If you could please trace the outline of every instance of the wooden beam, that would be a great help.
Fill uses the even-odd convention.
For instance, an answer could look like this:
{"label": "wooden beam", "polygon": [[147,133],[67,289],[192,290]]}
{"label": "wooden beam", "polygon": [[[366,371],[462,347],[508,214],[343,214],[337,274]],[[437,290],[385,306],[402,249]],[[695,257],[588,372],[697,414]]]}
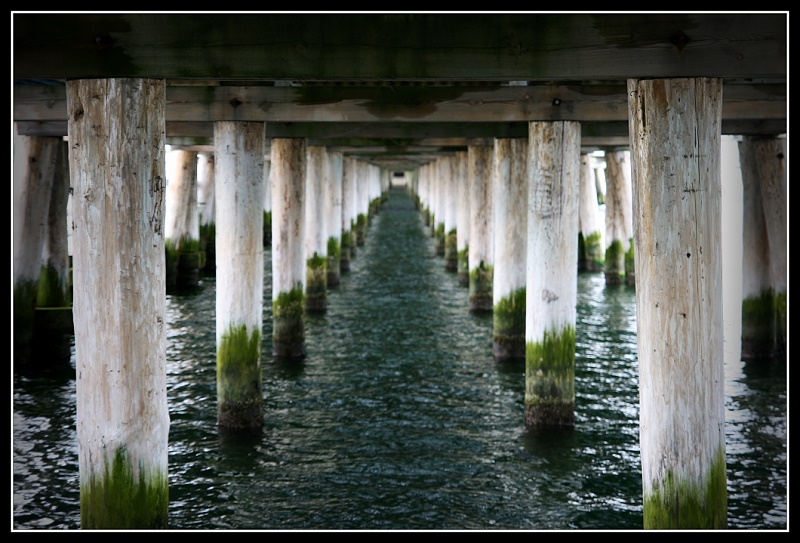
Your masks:
{"label": "wooden beam", "polygon": [[[412,86],[321,86],[285,87],[263,86],[173,86],[167,88],[166,122],[256,121],[283,123],[336,122],[343,123],[423,122],[427,123],[480,122],[516,122],[564,120],[591,121],[627,121],[627,97],[625,83],[617,84],[548,84],[521,86],[418,85]],[[723,119],[785,119],[787,115],[787,84],[730,84],[724,86]],[[13,100],[15,121],[64,121],[67,117],[64,85],[15,84]]]}
{"label": "wooden beam", "polygon": [[788,13],[631,13],[412,14],[173,13],[13,13],[13,75],[14,79],[155,77],[167,79],[333,81],[465,81],[476,80],[516,81],[623,80],[630,78],[712,77],[787,80]]}

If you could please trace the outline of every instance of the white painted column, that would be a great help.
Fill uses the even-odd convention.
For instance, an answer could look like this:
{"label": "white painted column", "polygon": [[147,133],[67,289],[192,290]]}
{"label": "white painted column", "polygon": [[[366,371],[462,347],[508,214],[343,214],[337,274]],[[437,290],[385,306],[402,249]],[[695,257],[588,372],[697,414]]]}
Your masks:
{"label": "white painted column", "polygon": [[217,121],[214,125],[214,146],[216,153],[216,245],[217,261],[216,284],[216,315],[218,427],[230,431],[260,431],[263,425],[261,364],[263,311],[263,230],[264,150],[265,124],[258,122]]}
{"label": "white painted column", "polygon": [[[443,207],[440,202],[441,185],[439,171],[442,158],[434,160],[430,165],[430,179],[431,203],[430,226],[430,233],[434,242],[434,249],[436,255],[444,255],[444,242]],[[439,226],[441,223],[441,232],[439,232]]]}
{"label": "white painted column", "polygon": [[271,178],[271,154],[269,141],[265,139],[264,164],[264,170],[263,174],[264,182],[263,221],[263,242],[265,248],[271,248],[272,222],[272,201]]}
{"label": "white painted column", "polygon": [[145,529],[168,527],[168,456],[169,418],[166,381],[166,311],[164,213],[166,182],[164,149],[166,88],[165,80],[133,79],[95,79],[66,81],[70,173],[73,189],[73,304],[75,327],[77,430],[80,482],[81,529]]}
{"label": "white painted column", "polygon": [[457,242],[456,246],[457,252],[457,280],[459,285],[469,287],[469,255],[470,233],[470,193],[468,171],[468,155],[467,151],[456,153],[457,173],[455,180],[455,188],[457,203],[456,220]]}
{"label": "white painted column", "polygon": [[368,218],[368,206],[369,198],[365,164],[361,161],[354,159],[354,167],[356,191],[356,221],[355,225],[356,235],[356,246],[363,246],[365,242]]}
{"label": "white painted column", "polygon": [[272,228],[272,276],[273,336],[273,356],[283,358],[302,358],[306,356],[304,319],[305,311],[306,254],[305,237],[306,142],[301,138],[272,138],[271,143],[271,164],[273,215]]}
{"label": "white painted column", "polygon": [[199,153],[197,171],[198,195],[198,216],[201,254],[203,258],[201,269],[207,273],[216,274],[216,263],[215,240],[216,236],[215,215],[215,165],[214,154],[209,152]]}
{"label": "white painted column", "polygon": [[370,220],[372,220],[379,210],[382,202],[383,173],[380,167],[367,163],[367,168],[369,173],[370,185],[370,197],[369,208]]}
{"label": "white painted column", "polygon": [[579,239],[578,270],[592,272],[602,271],[605,257],[604,232],[605,228],[604,219],[599,206],[592,157],[588,154],[582,154],[581,159],[579,190]]}
{"label": "white painted column", "polygon": [[442,160],[442,180],[444,191],[444,230],[445,234],[444,243],[444,251],[445,269],[455,273],[457,270],[457,238],[458,234],[457,229],[457,182],[456,178],[457,174],[457,162],[455,156],[448,156]]}
{"label": "white painted column", "polygon": [[46,234],[41,260],[41,273],[38,284],[34,322],[32,355],[35,362],[42,365],[66,365],[70,363],[72,337],[73,333],[72,294],[70,275],[70,259],[68,249],[68,224],[67,212],[70,188],[68,154],[68,145],[61,137],[58,142],[47,212]]}
{"label": "white painted column", "polygon": [[528,138],[495,138],[494,143],[494,166],[492,196],[493,214],[494,273],[493,278],[493,353],[496,361],[525,360],[526,281],[528,176]]}
{"label": "white painted column", "polygon": [[306,149],[306,198],[305,221],[306,269],[305,302],[307,312],[324,313],[327,309],[327,220],[325,208],[327,204],[325,188],[324,165],[326,161],[326,151],[324,146],[309,145]]}
{"label": "white painted column", "polygon": [[35,310],[42,263],[42,256],[47,234],[46,224],[60,141],[56,138],[17,135],[15,130],[13,146],[14,174],[13,180],[14,194],[14,240],[13,253],[14,295],[13,300],[14,322],[14,357],[15,367],[22,369],[30,364],[33,344]]}
{"label": "white painted column", "polygon": [[421,168],[418,168],[406,171],[404,173],[408,191],[412,195],[415,204],[415,208],[418,212],[422,212],[422,201],[420,196],[421,192],[420,183],[420,174]]}
{"label": "white painted column", "polygon": [[67,207],[70,188],[68,153],[68,144],[62,138],[58,138],[52,171],[50,198],[47,207],[46,235],[44,240],[41,260],[42,272],[40,277],[36,309],[66,307],[71,305],[71,288],[69,278],[68,228]]}
{"label": "white painted column", "polygon": [[528,169],[526,318],[525,322],[526,354],[525,423],[528,428],[557,426],[574,427],[575,397],[575,362],[577,283],[578,209],[581,125],[575,121],[529,122]]}
{"label": "white painted column", "polygon": [[743,188],[743,251],[742,284],[742,360],[748,360],[786,355],[786,347],[788,266],[787,251],[787,162],[786,139],[774,137],[768,138],[744,137],[739,143],[739,150]]}
{"label": "white painted column", "polygon": [[431,215],[431,200],[430,177],[431,164],[427,163],[420,167],[419,172],[419,190],[420,204],[422,215],[423,225],[427,227],[426,231],[430,233]]}
{"label": "white painted column", "polygon": [[383,177],[381,168],[371,164],[367,164],[368,171],[370,172],[371,187],[370,210],[370,216],[373,217],[379,210],[383,192]]}
{"label": "white painted column", "polygon": [[626,268],[626,254],[631,258],[633,229],[632,224],[632,193],[630,173],[630,151],[614,151],[606,153],[606,195],[605,199],[606,209],[605,217],[606,221],[604,272],[607,284],[619,284],[627,281],[625,272]]}
{"label": "white painted column", "polygon": [[598,196],[598,201],[600,205],[605,205],[606,193],[607,193],[606,174],[606,166],[605,157],[601,160],[593,161],[593,167],[595,182],[595,186]]}
{"label": "white painted column", "polygon": [[633,216],[635,252],[640,405],[640,439],[645,529],[725,529],[727,522],[725,435],[725,385],[722,300],[720,136],[722,101],[722,80],[709,78],[628,80],[628,91],[633,191]]}
{"label": "white painted column", "polygon": [[357,219],[356,204],[355,163],[355,159],[348,157],[343,157],[342,164],[342,212],[340,266],[340,271],[345,272],[350,270],[350,263],[355,254],[356,247],[355,228],[355,223]]}
{"label": "white painted column", "polygon": [[447,157],[437,159],[435,166],[435,203],[436,207],[434,215],[434,245],[436,254],[440,256],[445,256],[446,232],[445,221],[447,202],[449,163]]}
{"label": "white painted column", "polygon": [[327,287],[338,285],[340,281],[341,267],[341,246],[343,209],[342,204],[342,187],[343,157],[341,152],[326,152],[326,160],[324,165],[326,200],[324,206],[327,219]]}
{"label": "white painted column", "polygon": [[200,257],[199,252],[200,244],[199,221],[197,199],[198,192],[197,183],[197,152],[182,150],[172,150],[171,169],[168,173],[166,199],[165,226],[166,277],[168,291],[190,289],[198,286],[199,280]]}
{"label": "white painted column", "polygon": [[469,145],[468,150],[468,166],[470,205],[469,233],[470,244],[468,256],[469,266],[469,301],[470,311],[482,312],[493,311],[493,296],[492,291],[494,263],[492,196],[494,149],[492,145]]}

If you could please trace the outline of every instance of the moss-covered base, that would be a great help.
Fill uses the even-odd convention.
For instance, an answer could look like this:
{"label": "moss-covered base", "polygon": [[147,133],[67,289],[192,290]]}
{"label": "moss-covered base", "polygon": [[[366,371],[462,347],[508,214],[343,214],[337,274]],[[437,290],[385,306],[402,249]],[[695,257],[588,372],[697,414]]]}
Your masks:
{"label": "moss-covered base", "polygon": [[345,272],[350,270],[351,250],[352,239],[350,231],[342,231],[339,264],[340,272]]}
{"label": "moss-covered base", "polygon": [[469,278],[469,310],[475,312],[484,312],[493,311],[493,266],[488,265],[481,261],[478,267],[470,271]]}
{"label": "moss-covered base", "polygon": [[786,292],[776,292],[772,289],[766,289],[757,297],[750,297],[742,300],[742,306],[741,356],[743,360],[749,360],[769,358],[786,355],[786,329],[787,325]]}
{"label": "moss-covered base", "polygon": [[445,269],[448,271],[456,272],[458,265],[457,236],[456,230],[454,229],[447,233],[445,237],[444,251]]}
{"label": "moss-covered base", "polygon": [[434,243],[435,253],[439,256],[443,256],[445,253],[445,245],[446,239],[443,223],[439,223],[436,227],[434,231]]}
{"label": "moss-covered base", "polygon": [[200,250],[202,254],[201,266],[201,270],[207,273],[215,273],[216,269],[215,250],[215,223],[210,223],[200,226]]}
{"label": "moss-covered base", "polygon": [[180,253],[172,239],[165,239],[165,262],[166,284],[166,289],[169,290],[177,285],[178,268]]}
{"label": "moss-covered base", "polygon": [[526,341],[526,352],[525,422],[527,427],[556,426],[574,426],[575,390],[575,328],[568,325],[561,330],[546,332],[540,341]]}
{"label": "moss-covered base", "polygon": [[169,500],[168,479],[165,465],[162,472],[159,467],[139,465],[139,476],[134,478],[134,470],[125,448],[120,446],[113,454],[113,460],[105,456],[105,465],[102,472],[90,474],[87,481],[81,480],[80,491],[80,523],[82,529],[119,530],[154,529],[163,529],[168,527],[168,510]]}
{"label": "moss-covered base", "polygon": [[610,272],[605,272],[605,283],[608,285],[619,285],[624,283],[624,276],[618,273]]}
{"label": "moss-covered base", "polygon": [[624,260],[625,278],[625,282],[627,286],[635,287],[635,270],[634,251],[634,247],[633,238],[629,238],[629,250],[625,254]]}
{"label": "moss-covered base", "polygon": [[503,362],[520,361],[524,360],[525,342],[524,334],[512,336],[494,333],[493,338],[493,357],[496,362]]}
{"label": "moss-covered base", "polygon": [[427,207],[422,210],[422,216],[423,224],[426,226],[430,226],[430,212],[428,208]]}
{"label": "moss-covered base", "polygon": [[184,237],[178,243],[169,239],[165,239],[166,288],[168,293],[195,288],[199,283],[199,272],[201,262],[207,261],[206,257],[200,255],[201,240]]}
{"label": "moss-covered base", "polygon": [[304,326],[305,303],[302,285],[298,285],[290,291],[279,293],[272,305],[273,311],[273,356],[284,358],[304,358],[306,354]]}
{"label": "moss-covered base", "polygon": [[263,428],[263,406],[260,400],[252,399],[248,401],[236,402],[218,403],[217,416],[217,423],[219,428],[229,433],[259,433]]}
{"label": "moss-covered base", "polygon": [[727,491],[725,453],[723,445],[716,454],[705,481],[691,481],[677,478],[673,469],[668,470],[665,481],[653,481],[652,492],[644,494],[643,501],[644,528],[652,530],[717,530],[727,528]]}
{"label": "moss-covered base", "polygon": [[588,271],[587,263],[585,243],[583,233],[579,231],[578,236],[578,271]]}
{"label": "moss-covered base", "polygon": [[327,258],[314,253],[312,257],[307,259],[306,274],[306,281],[305,304],[306,311],[318,313],[326,311],[327,307]]}
{"label": "moss-covered base", "polygon": [[579,232],[579,254],[578,267],[579,271],[598,272],[604,270],[604,252],[602,246],[601,232],[592,232],[585,237]]}
{"label": "moss-covered base", "polygon": [[521,360],[525,359],[525,336],[526,304],[526,292],[524,287],[513,292],[494,305],[493,314],[493,354],[496,361],[502,361]]}
{"label": "moss-covered base", "polygon": [[41,267],[37,292],[36,307],[62,307],[70,305],[69,280],[69,269],[59,270],[51,264]]}
{"label": "moss-covered base", "polygon": [[328,239],[327,246],[327,286],[329,287],[338,285],[340,282],[341,260],[341,246],[339,242],[336,238],[332,237]]}
{"label": "moss-covered base", "polygon": [[377,215],[386,199],[386,195],[382,195],[369,202],[369,207],[368,205],[369,213],[369,218],[372,219]]}
{"label": "moss-covered base", "polygon": [[341,280],[340,275],[340,262],[336,261],[336,266],[330,265],[327,270],[327,288],[338,286]]}
{"label": "moss-covered base", "polygon": [[256,329],[248,333],[247,326],[243,324],[238,326],[233,325],[222,336],[217,349],[217,378],[218,426],[233,430],[260,428],[263,424],[262,404],[261,339],[261,331]]}
{"label": "moss-covered base", "polygon": [[469,287],[469,249],[467,245],[464,250],[458,251],[457,258],[457,279],[459,286]]}
{"label": "moss-covered base", "polygon": [[526,428],[561,427],[573,427],[575,419],[575,403],[556,400],[540,400],[535,402],[525,404],[524,421]]}
{"label": "moss-covered base", "polygon": [[366,215],[362,213],[357,215],[355,230],[356,245],[363,246],[365,242],[366,237],[367,221],[368,219]]}
{"label": "moss-covered base", "polygon": [[604,268],[606,283],[612,285],[624,283],[625,259],[625,254],[620,240],[614,240],[606,250],[605,255]]}

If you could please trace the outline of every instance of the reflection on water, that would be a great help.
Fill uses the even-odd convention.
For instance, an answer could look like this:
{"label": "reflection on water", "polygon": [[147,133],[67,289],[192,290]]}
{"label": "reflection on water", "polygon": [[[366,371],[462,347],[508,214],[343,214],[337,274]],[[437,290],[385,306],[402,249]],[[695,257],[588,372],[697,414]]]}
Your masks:
{"label": "reflection on water", "polygon": [[[168,394],[170,414],[170,529],[323,530],[639,530],[642,526],[641,470],[639,462],[635,292],[627,286],[605,286],[602,274],[580,274],[576,354],[576,426],[569,430],[526,431],[524,427],[524,364],[495,364],[492,359],[492,316],[469,314],[468,292],[435,254],[432,239],[403,189],[393,189],[339,285],[328,292],[328,312],[307,317],[307,359],[298,363],[271,360],[271,253],[265,250],[263,357],[264,431],[259,437],[229,438],[216,432],[214,277],[204,277],[198,292],[168,298]],[[785,363],[745,364],[726,355],[726,448],[728,457],[729,529],[787,529],[787,389]],[[71,368],[14,378],[14,437],[13,529],[78,529],[80,521],[73,348]]]}

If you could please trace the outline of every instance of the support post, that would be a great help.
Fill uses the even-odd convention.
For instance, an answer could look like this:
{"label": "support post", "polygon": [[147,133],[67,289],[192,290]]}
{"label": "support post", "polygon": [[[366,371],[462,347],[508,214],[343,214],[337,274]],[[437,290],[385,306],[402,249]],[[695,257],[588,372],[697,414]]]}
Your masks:
{"label": "support post", "polygon": [[457,280],[459,285],[469,287],[469,257],[470,231],[470,193],[468,171],[468,153],[464,151],[456,153],[456,180],[454,186],[457,201],[456,224],[457,238],[456,242],[457,258]]}
{"label": "support post", "polygon": [[221,430],[240,433],[258,433],[263,427],[262,372],[261,366],[263,310],[263,183],[265,125],[260,122],[216,121],[214,125],[214,146],[216,154],[216,236],[217,267],[216,278],[217,411],[218,426]]}
{"label": "support post", "polygon": [[525,326],[526,350],[525,424],[528,428],[554,426],[570,427],[574,425],[575,397],[575,362],[577,283],[578,199],[580,168],[580,123],[572,121],[529,122],[528,167],[526,322]]}
{"label": "support post", "polygon": [[581,157],[580,183],[579,190],[579,214],[578,271],[597,272],[603,270],[604,262],[604,225],[602,219],[602,214],[599,207],[592,157],[584,152]]}
{"label": "support post", "polygon": [[340,284],[341,266],[341,255],[342,219],[343,215],[342,206],[342,185],[343,157],[341,152],[335,151],[326,152],[324,168],[324,180],[326,196],[324,206],[327,225],[327,287],[332,287]]}
{"label": "support post", "polygon": [[327,221],[325,208],[329,204],[326,200],[325,187],[324,166],[326,159],[325,146],[310,145],[306,149],[305,226],[306,268],[305,303],[307,313],[324,313],[327,309]]}
{"label": "support post", "polygon": [[169,418],[166,381],[166,303],[164,226],[165,172],[165,124],[166,86],[165,80],[135,79],[70,80],[66,82],[68,119],[70,176],[73,184],[73,243],[77,418],[77,435],[80,471],[80,523],[82,529],[144,529],[168,527],[168,456]]}
{"label": "support post", "polygon": [[199,229],[197,171],[198,158],[197,152],[184,150],[173,150],[172,155],[172,171],[169,172],[166,197],[165,224],[166,283],[168,292],[191,290],[199,285],[200,255],[200,234]]}
{"label": "support post", "polygon": [[727,524],[727,500],[725,444],[725,381],[723,336],[721,238],[721,140],[722,80],[713,78],[628,80],[628,95],[633,191],[633,212],[636,278],[640,405],[640,444],[642,460],[644,529],[724,529]]}
{"label": "support post", "polygon": [[493,355],[497,361],[525,360],[526,281],[528,177],[528,138],[496,138],[494,146],[494,166],[492,196],[493,206],[493,234],[494,256],[493,294]]}
{"label": "support post", "polygon": [[35,312],[39,287],[43,252],[47,233],[47,217],[60,142],[59,138],[17,135],[15,130],[14,143],[14,236],[13,272],[14,276],[13,306],[14,320],[14,363],[16,369],[22,369],[31,362],[33,343]]}
{"label": "support post", "polygon": [[72,287],[70,277],[70,258],[68,250],[68,233],[67,212],[70,188],[68,156],[68,144],[58,137],[49,202],[47,208],[46,236],[44,241],[36,303],[34,323],[32,358],[39,365],[69,365],[71,353],[71,340],[74,333],[72,306]]}
{"label": "support post", "polygon": [[443,254],[445,263],[445,269],[450,272],[457,272],[457,239],[458,235],[457,228],[457,214],[458,210],[457,205],[457,174],[458,170],[457,159],[454,155],[442,159],[442,179],[444,191],[444,199],[445,203],[444,214],[444,250]]}
{"label": "support post", "polygon": [[283,358],[298,359],[306,357],[304,317],[305,313],[306,252],[305,247],[305,189],[306,167],[306,144],[303,138],[273,138],[271,145],[273,220],[272,225],[272,262],[273,356]]}
{"label": "support post", "polygon": [[470,311],[479,312],[493,311],[493,297],[492,292],[494,260],[492,225],[492,177],[494,150],[491,145],[469,145],[468,150],[468,166],[470,201],[470,249],[468,254],[469,268],[469,301]]}
{"label": "support post", "polygon": [[613,151],[606,154],[606,195],[605,199],[606,207],[606,246],[604,262],[604,268],[606,284],[613,285],[628,282],[626,276],[626,255],[632,260],[633,256],[632,231],[632,213],[630,170],[630,151]]}
{"label": "support post", "polygon": [[264,179],[264,191],[263,214],[263,243],[265,248],[271,248],[272,238],[271,240],[272,230],[272,211],[271,176],[271,165],[269,144],[265,142],[264,167],[263,175]]}
{"label": "support post", "polygon": [[216,237],[215,216],[215,162],[213,153],[200,153],[198,159],[198,189],[199,229],[201,252],[204,259],[200,268],[206,273],[216,274],[216,262],[215,241]]}
{"label": "support post", "polygon": [[342,159],[342,213],[341,236],[340,267],[340,272],[345,272],[350,271],[351,261],[355,254],[356,247],[355,230],[355,222],[357,217],[356,208],[355,161],[353,158],[348,157]]}
{"label": "support post", "polygon": [[741,352],[743,360],[749,360],[782,356],[786,353],[787,303],[787,224],[786,205],[787,201],[786,138],[766,138],[744,137],[739,144],[744,194],[743,201],[744,225],[743,234],[742,341]]}

